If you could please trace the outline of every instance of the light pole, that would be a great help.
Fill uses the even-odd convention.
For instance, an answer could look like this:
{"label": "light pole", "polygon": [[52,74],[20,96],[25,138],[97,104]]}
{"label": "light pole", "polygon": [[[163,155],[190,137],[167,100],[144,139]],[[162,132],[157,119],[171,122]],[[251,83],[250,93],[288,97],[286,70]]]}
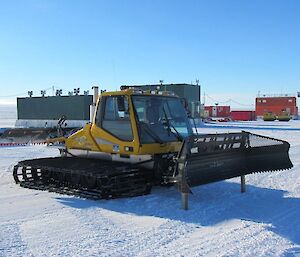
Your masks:
{"label": "light pole", "polygon": [[[159,82],[162,88],[162,86],[164,81],[163,80],[159,80]],[[166,91],[166,86],[164,86],[164,91]]]}

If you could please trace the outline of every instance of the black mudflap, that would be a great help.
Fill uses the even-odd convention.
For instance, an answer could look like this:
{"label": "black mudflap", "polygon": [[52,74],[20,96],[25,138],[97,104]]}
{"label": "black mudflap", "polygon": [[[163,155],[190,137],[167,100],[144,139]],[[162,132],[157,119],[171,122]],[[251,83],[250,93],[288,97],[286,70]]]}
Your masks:
{"label": "black mudflap", "polygon": [[193,136],[189,138],[184,142],[181,150],[178,156],[178,161],[176,175],[172,180],[185,188],[183,191],[187,191],[186,188],[200,185],[240,176],[258,172],[263,172],[280,170],[292,168],[293,166],[290,160],[288,153],[290,146],[288,142],[243,131],[239,133],[210,134]]}

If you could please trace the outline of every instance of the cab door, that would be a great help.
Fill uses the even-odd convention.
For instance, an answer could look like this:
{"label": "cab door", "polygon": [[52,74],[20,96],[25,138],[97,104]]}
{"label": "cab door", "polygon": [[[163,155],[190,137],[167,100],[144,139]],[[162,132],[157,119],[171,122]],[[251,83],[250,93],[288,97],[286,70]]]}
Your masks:
{"label": "cab door", "polygon": [[135,146],[137,142],[137,134],[134,130],[133,122],[135,124],[132,105],[131,105],[129,96],[125,95],[110,95],[106,96],[102,96],[98,105],[97,112],[95,118],[94,123],[92,127],[91,132],[96,142],[99,146],[103,152],[111,153],[130,154],[135,152]]}

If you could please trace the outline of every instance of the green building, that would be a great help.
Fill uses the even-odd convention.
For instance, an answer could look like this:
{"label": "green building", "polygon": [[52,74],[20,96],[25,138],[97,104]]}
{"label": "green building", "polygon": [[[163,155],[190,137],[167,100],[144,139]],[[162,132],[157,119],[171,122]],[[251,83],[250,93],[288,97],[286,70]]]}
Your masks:
{"label": "green building", "polygon": [[91,95],[74,95],[70,96],[53,96],[31,97],[27,97],[17,98],[17,118],[16,127],[51,127],[56,126],[58,120],[64,115],[67,120],[67,127],[75,127],[82,126],[90,120],[90,105],[92,104],[93,96]]}
{"label": "green building", "polygon": [[[23,97],[17,98],[17,116],[16,127],[55,127],[58,121],[62,116],[66,117],[65,127],[81,127],[90,121],[90,106],[93,102],[93,95],[72,95],[64,96],[56,95],[58,96]],[[200,85],[195,85],[182,83],[180,84],[167,84],[145,85],[139,85],[121,86],[121,89],[126,88],[138,88],[145,91],[150,90],[168,91],[172,92],[181,98],[185,98],[188,104],[191,116],[199,119],[201,110],[200,93]]]}
{"label": "green building", "polygon": [[183,83],[180,83],[176,84],[163,84],[141,85],[125,85],[120,88],[138,88],[145,91],[150,90],[168,91],[172,92],[176,95],[187,100],[190,112],[192,117],[195,118],[200,118],[201,106],[201,89],[200,85],[196,85]]}

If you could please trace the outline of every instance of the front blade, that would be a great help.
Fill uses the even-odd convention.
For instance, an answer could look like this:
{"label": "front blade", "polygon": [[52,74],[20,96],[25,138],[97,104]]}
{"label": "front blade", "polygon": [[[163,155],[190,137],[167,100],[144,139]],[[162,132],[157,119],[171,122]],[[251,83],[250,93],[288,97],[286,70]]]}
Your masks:
{"label": "front blade", "polygon": [[288,142],[268,137],[258,135],[243,131],[239,133],[212,134],[194,136],[185,141],[182,149],[179,155],[179,159],[185,160],[185,168],[181,172],[178,168],[178,182],[181,183],[185,180],[190,187],[196,186],[253,173],[288,169],[293,167],[288,154],[290,146]]}

